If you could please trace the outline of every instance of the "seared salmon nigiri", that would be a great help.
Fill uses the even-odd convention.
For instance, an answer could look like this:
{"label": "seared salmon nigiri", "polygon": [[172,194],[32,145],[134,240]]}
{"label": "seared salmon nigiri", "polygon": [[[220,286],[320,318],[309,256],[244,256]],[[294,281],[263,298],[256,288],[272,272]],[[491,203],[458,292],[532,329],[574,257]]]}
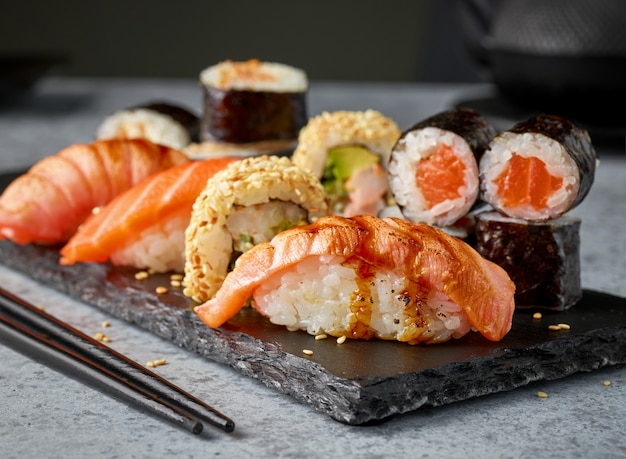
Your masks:
{"label": "seared salmon nigiri", "polygon": [[403,219],[366,216],[345,217],[332,216],[320,218],[313,224],[291,228],[276,235],[271,241],[257,245],[239,257],[233,269],[213,298],[195,308],[195,312],[209,326],[218,327],[230,319],[251,299],[254,307],[271,321],[294,330],[301,329],[313,334],[324,333],[358,339],[390,339],[411,343],[435,343],[461,337],[471,330],[477,331],[490,340],[497,341],[503,338],[511,328],[514,309],[514,284],[503,269],[482,257],[466,243],[432,226],[413,223]]}

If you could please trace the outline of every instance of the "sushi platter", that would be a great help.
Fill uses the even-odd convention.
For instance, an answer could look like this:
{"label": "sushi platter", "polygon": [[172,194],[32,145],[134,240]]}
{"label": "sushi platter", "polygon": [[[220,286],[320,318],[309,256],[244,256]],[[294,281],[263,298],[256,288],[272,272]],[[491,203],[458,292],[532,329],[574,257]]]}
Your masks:
{"label": "sushi platter", "polygon": [[[582,288],[580,272],[580,219],[567,213],[585,199],[594,180],[597,156],[587,131],[561,115],[539,114],[501,133],[473,108],[457,107],[430,116],[403,131],[393,119],[375,110],[325,112],[310,119],[305,104],[309,81],[302,70],[254,59],[244,62],[225,61],[200,73],[204,104],[201,117],[177,105],[154,103],[128,107],[103,120],[92,143],[70,145],[36,163],[27,172],[0,176],[0,260],[10,269],[220,364],[226,365],[347,425],[367,425],[428,406],[439,406],[626,362],[626,299]],[[181,275],[180,284],[171,283],[170,273]]]}
{"label": "sushi platter", "polygon": [[[533,318],[533,309],[515,311],[512,330],[499,342],[488,341],[477,333],[470,333],[463,338],[436,345],[409,345],[404,343],[379,340],[363,341],[349,340],[339,345],[335,339],[318,340],[303,331],[291,332],[281,326],[274,325],[250,308],[245,309],[219,329],[212,329],[203,324],[192,311],[193,301],[176,288],[161,296],[155,293],[156,286],[169,284],[167,275],[154,275],[145,280],[134,279],[135,270],[103,263],[88,263],[60,267],[58,250],[48,247],[1,241],[0,258],[3,264],[55,289],[221,364],[226,365],[306,404],[340,422],[353,425],[364,425],[383,421],[392,416],[428,406],[438,406],[521,387],[535,381],[558,379],[575,373],[592,371],[602,367],[626,363],[626,299],[584,289],[582,300],[566,311],[545,311],[541,319]],[[16,175],[7,174],[0,176],[0,185],[3,189]],[[549,325],[558,323],[569,324],[569,330],[550,330]],[[304,349],[314,351],[311,355],[303,354]]]}

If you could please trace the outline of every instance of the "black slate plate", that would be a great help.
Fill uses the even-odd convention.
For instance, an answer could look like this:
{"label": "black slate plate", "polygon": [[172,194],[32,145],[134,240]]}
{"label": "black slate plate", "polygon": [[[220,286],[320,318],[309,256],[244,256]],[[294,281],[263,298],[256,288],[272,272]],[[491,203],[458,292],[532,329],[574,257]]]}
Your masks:
{"label": "black slate plate", "polygon": [[[501,342],[493,343],[474,333],[448,343],[416,346],[386,341],[349,341],[340,345],[333,339],[317,341],[305,332],[289,332],[285,328],[273,325],[250,309],[243,311],[222,328],[214,330],[204,325],[192,311],[193,302],[173,288],[166,295],[156,295],[155,288],[160,285],[170,286],[168,275],[157,275],[143,281],[135,281],[133,269],[113,267],[107,264],[58,265],[58,253],[55,249],[30,245],[20,246],[4,240],[0,244],[0,259],[6,266],[24,273],[34,279],[212,360],[232,367],[249,377],[255,378],[282,393],[288,394],[343,423],[360,425],[382,421],[395,414],[409,412],[424,406],[436,406],[520,387],[534,381],[551,380],[612,365],[626,363],[626,299],[587,290],[579,304],[564,312],[544,312],[541,320],[532,319],[532,311],[516,311],[512,331]],[[568,323],[571,330],[549,331],[548,324]],[[0,185],[5,182],[16,175],[0,176]],[[313,356],[303,355],[302,349],[313,349]]]}

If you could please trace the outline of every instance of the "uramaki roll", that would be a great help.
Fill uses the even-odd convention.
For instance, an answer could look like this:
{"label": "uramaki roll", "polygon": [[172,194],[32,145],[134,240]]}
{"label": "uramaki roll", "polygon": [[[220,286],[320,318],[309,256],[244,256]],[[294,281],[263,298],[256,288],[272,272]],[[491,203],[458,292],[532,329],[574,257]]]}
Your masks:
{"label": "uramaki roll", "polygon": [[184,294],[199,302],[207,301],[218,290],[237,257],[257,244],[270,240],[276,233],[291,227],[310,223],[328,213],[327,197],[321,184],[314,175],[295,166],[288,157],[266,156],[257,156],[236,161],[209,179],[205,187],[193,204],[190,223],[185,232],[185,261]]}
{"label": "uramaki roll", "polygon": [[594,180],[597,158],[588,132],[568,119],[556,115],[541,114],[519,123],[495,137],[480,161],[480,170],[482,198],[494,208],[511,217],[529,220],[545,220],[559,217],[580,203],[585,198]]}
{"label": "uramaki roll", "polygon": [[331,210],[335,215],[350,216],[361,214],[376,215],[386,204],[388,189],[388,181],[386,169],[391,149],[402,132],[392,119],[375,110],[362,111],[346,111],[324,112],[310,120],[300,132],[297,146],[292,156],[294,164],[311,172],[321,180],[331,201]]}
{"label": "uramaki roll", "polygon": [[421,222],[443,227],[452,225],[467,214],[477,201],[479,190],[478,161],[496,132],[492,125],[472,108],[455,108],[432,116],[406,129],[392,150],[388,169],[390,190],[404,218],[416,223]]}

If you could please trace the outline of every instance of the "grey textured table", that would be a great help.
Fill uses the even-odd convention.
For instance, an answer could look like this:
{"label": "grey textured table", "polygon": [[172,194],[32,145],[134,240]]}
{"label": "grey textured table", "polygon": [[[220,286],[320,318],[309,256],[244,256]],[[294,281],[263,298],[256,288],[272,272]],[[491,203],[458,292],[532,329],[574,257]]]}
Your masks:
{"label": "grey textured table", "polygon": [[[320,457],[324,456],[367,457],[525,458],[544,457],[618,458],[626,456],[626,438],[623,434],[626,415],[626,373],[623,367],[612,367],[548,382],[534,383],[516,390],[398,416],[380,425],[361,427],[342,425],[321,413],[236,372],[180,348],[171,343],[64,296],[0,265],[2,285],[90,334],[101,330],[101,321],[110,320],[111,346],[141,363],[163,357],[169,362],[157,372],[218,408],[237,422],[236,432],[228,434],[207,427],[201,436],[192,436],[29,359],[10,349],[0,346],[0,456],[5,457],[212,457]],[[0,172],[20,170],[70,144],[91,140],[99,122],[110,112],[130,105],[157,100],[172,100],[200,111],[201,91],[194,80],[87,80],[43,79],[33,93],[0,105]],[[581,240],[582,278],[584,288],[626,296],[626,161],[623,147],[598,147],[601,159],[595,182],[587,199],[573,213],[582,218]],[[395,119],[403,128],[458,101],[492,94],[489,86],[346,84],[314,81],[309,94],[309,114],[341,109],[356,110],[374,108]],[[535,395],[540,389],[550,395],[545,400]],[[493,122],[505,129],[507,120],[497,119]]]}

